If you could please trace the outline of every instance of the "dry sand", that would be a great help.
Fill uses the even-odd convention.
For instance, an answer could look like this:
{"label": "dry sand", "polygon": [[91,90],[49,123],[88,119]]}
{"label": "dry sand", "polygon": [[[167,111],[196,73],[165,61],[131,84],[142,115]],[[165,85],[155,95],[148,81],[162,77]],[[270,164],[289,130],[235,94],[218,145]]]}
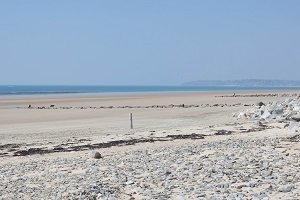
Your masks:
{"label": "dry sand", "polygon": [[[151,131],[167,130],[171,129],[209,126],[230,123],[232,120],[232,113],[244,108],[243,104],[253,104],[259,101],[266,101],[279,100],[283,98],[264,97],[252,98],[254,97],[242,98],[219,98],[214,96],[225,95],[232,95],[233,92],[182,92],[133,94],[89,95],[37,96],[5,97],[0,97],[0,140],[2,144],[13,143],[39,143],[61,141],[73,137],[91,137],[100,138],[106,136],[117,139],[120,135]],[[113,106],[142,106],[179,104],[192,105],[196,105],[207,104],[211,105],[218,104],[226,104],[231,105],[241,103],[241,106],[227,107],[204,107],[182,108],[133,108],[93,109],[88,107]],[[235,94],[266,94],[291,93],[288,91],[242,91]],[[29,104],[34,107],[55,105],[55,107],[73,107],[73,109],[26,109]],[[129,113],[133,113],[134,121],[134,131],[130,130]],[[87,109],[74,109],[76,107],[87,107]]]}

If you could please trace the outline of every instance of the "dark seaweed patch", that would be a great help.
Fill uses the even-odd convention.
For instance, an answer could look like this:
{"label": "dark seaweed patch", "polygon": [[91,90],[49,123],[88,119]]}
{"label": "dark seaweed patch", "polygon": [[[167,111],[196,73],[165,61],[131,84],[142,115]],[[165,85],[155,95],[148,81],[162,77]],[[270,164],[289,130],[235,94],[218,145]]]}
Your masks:
{"label": "dark seaweed patch", "polygon": [[194,134],[184,135],[169,135],[165,137],[143,138],[139,139],[121,140],[113,141],[105,143],[88,144],[68,147],[57,146],[52,149],[38,148],[31,148],[27,150],[21,150],[17,151],[12,155],[15,156],[24,156],[38,154],[45,154],[59,152],[64,152],[79,151],[96,149],[113,147],[114,146],[125,146],[134,145],[140,143],[151,143],[159,141],[170,141],[180,139],[204,139],[204,135],[202,134],[198,134],[192,133]]}

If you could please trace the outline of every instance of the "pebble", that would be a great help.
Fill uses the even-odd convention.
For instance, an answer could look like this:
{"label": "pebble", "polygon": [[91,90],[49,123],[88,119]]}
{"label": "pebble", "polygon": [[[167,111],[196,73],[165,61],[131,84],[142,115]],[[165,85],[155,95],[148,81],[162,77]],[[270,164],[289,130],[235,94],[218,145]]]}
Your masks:
{"label": "pebble", "polygon": [[91,153],[91,157],[97,159],[103,158],[102,157],[100,153],[96,151],[92,151]]}
{"label": "pebble", "polygon": [[278,191],[281,192],[290,192],[292,190],[293,186],[291,185],[282,185],[278,187]]}
{"label": "pebble", "polygon": [[[23,162],[0,164],[0,199],[46,199],[167,199],[266,199],[279,192],[285,194],[287,199],[292,199],[300,196],[300,191],[293,190],[294,186],[299,184],[300,180],[299,166],[300,154],[291,153],[290,156],[285,156],[286,152],[274,149],[274,145],[280,144],[281,138],[264,138],[258,139],[245,138],[217,141],[200,141],[196,143],[165,147],[154,147],[149,150],[131,150],[130,153],[126,152],[111,153],[111,155],[103,157],[96,150],[91,156],[82,157],[56,158],[49,160],[37,160],[31,159]],[[102,159],[100,163],[90,157],[95,158],[96,151]],[[207,156],[202,156],[205,151],[213,152]]]}

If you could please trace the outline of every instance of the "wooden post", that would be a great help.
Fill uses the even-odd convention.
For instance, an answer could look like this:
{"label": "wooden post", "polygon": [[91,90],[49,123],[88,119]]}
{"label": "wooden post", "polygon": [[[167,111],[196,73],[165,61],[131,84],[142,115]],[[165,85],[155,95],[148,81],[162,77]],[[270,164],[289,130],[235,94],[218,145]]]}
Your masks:
{"label": "wooden post", "polygon": [[132,113],[130,113],[130,128],[133,129],[133,120]]}

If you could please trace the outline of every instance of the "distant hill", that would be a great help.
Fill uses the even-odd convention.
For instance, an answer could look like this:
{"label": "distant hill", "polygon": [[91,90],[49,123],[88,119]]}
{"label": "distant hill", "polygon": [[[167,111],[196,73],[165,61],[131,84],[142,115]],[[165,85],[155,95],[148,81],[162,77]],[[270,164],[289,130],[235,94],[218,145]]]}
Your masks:
{"label": "distant hill", "polygon": [[249,79],[245,80],[219,80],[205,80],[195,81],[183,83],[183,85],[192,86],[232,86],[251,87],[251,86],[258,87],[300,87],[300,81],[292,80],[273,80],[255,79]]}

